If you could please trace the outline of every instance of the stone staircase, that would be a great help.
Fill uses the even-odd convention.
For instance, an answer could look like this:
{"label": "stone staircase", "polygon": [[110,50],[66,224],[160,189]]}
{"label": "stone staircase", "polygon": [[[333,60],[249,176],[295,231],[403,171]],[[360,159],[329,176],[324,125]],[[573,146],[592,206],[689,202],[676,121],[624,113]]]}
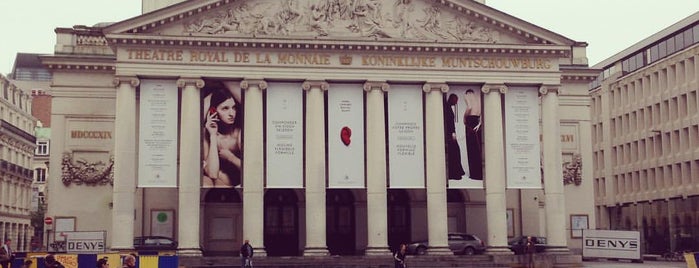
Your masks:
{"label": "stone staircase", "polygon": [[[386,256],[340,256],[318,257],[261,257],[253,259],[253,265],[257,268],[270,268],[274,267],[293,268],[309,267],[338,268],[390,268],[394,267],[392,256],[388,255]],[[476,255],[472,256],[408,256],[406,261],[409,268],[424,267],[473,267],[486,268],[517,267],[504,263],[495,263],[492,256],[486,255]],[[180,267],[195,268],[210,268],[240,267],[240,258],[236,256],[234,257],[185,257],[181,256],[179,262]]]}

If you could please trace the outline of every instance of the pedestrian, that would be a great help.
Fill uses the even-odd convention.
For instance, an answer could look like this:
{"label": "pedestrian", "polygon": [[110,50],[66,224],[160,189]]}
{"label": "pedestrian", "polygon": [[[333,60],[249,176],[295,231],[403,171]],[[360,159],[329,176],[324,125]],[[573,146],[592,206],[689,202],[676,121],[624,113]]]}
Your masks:
{"label": "pedestrian", "polygon": [[99,259],[96,264],[96,268],[109,268],[108,260],[107,257],[105,257],[100,259]]}
{"label": "pedestrian", "polygon": [[44,257],[44,263],[46,268],[66,268],[59,262],[58,262],[53,254],[49,254]]}
{"label": "pedestrian", "polygon": [[30,268],[32,264],[32,261],[30,259],[26,259],[23,263],[21,267],[22,268]]}
{"label": "pedestrian", "polygon": [[253,253],[253,249],[251,245],[249,244],[249,240],[246,239],[240,249],[241,262],[241,266],[242,268],[247,267],[253,267],[252,262]]}
{"label": "pedestrian", "polygon": [[395,268],[407,268],[407,265],[405,260],[406,258],[406,251],[407,247],[405,244],[401,244],[398,251],[396,251],[394,255],[393,254]]}
{"label": "pedestrian", "polygon": [[535,243],[534,239],[530,236],[527,236],[527,239],[525,243],[526,262],[527,268],[534,268],[534,254],[536,249],[535,247]]}
{"label": "pedestrian", "polygon": [[133,254],[129,254],[124,257],[122,268],[135,268],[136,266],[136,258]]}
{"label": "pedestrian", "polygon": [[11,262],[12,262],[14,258],[14,254],[12,251],[11,246],[10,248],[11,239],[6,239],[5,238],[4,243],[0,249],[0,265],[4,268],[8,268]]}

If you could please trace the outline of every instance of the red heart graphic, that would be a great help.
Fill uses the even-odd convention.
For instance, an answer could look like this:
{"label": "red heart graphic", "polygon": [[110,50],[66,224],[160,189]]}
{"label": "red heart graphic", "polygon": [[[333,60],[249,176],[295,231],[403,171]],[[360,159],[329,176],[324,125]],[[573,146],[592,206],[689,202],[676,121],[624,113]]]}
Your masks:
{"label": "red heart graphic", "polygon": [[351,130],[349,127],[345,126],[341,129],[340,138],[344,145],[349,146],[351,142]]}

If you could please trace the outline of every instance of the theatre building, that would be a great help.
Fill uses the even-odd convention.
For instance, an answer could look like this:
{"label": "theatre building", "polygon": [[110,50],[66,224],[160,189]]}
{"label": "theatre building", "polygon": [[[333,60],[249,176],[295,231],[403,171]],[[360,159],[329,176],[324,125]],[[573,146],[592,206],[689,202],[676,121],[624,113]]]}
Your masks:
{"label": "theatre building", "polygon": [[179,256],[231,254],[248,238],[259,256],[386,254],[400,243],[428,239],[428,254],[449,254],[448,233],[473,233],[485,241],[491,254],[508,253],[507,240],[520,235],[545,235],[552,252],[576,252],[581,246],[581,228],[595,228],[592,177],[588,84],[599,72],[588,67],[584,44],[498,11],[478,1],[274,0],[202,0],[166,4],[144,1],[145,14],[116,23],[58,28],[55,54],[42,57],[42,63],[52,71],[52,122],[49,215],[55,218],[50,240],[62,241],[61,231],[106,231],[109,250],[132,250],[134,236],[161,235],[177,239]]}

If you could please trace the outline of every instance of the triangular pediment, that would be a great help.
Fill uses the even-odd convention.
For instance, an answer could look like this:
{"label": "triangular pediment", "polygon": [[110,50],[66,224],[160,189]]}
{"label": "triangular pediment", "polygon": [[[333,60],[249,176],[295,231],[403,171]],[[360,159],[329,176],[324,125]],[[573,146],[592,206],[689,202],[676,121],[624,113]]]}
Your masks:
{"label": "triangular pediment", "polygon": [[218,39],[225,38],[248,39],[263,38],[305,40],[366,40],[392,42],[423,42],[456,43],[556,45],[571,46],[574,41],[472,0],[390,0],[198,0],[187,1],[108,26],[104,31],[105,35],[129,35],[171,37],[194,37],[198,39],[214,38]]}

